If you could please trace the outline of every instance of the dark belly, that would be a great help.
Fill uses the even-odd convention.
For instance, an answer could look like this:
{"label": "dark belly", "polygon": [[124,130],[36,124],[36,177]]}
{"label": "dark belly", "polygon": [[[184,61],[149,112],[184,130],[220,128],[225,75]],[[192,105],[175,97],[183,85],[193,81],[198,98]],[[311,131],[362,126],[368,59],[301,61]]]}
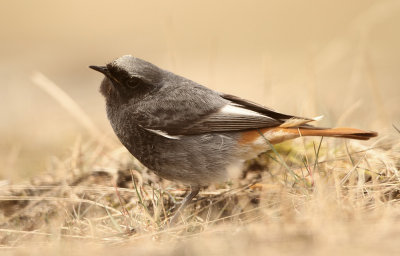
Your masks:
{"label": "dark belly", "polygon": [[227,178],[226,167],[231,164],[235,157],[232,153],[236,147],[236,133],[214,134],[182,136],[178,139],[173,139],[167,138],[147,130],[138,126],[130,128],[128,133],[119,132],[117,128],[114,130],[122,143],[137,160],[163,178],[189,184],[195,184],[206,185],[214,182],[223,180]]}

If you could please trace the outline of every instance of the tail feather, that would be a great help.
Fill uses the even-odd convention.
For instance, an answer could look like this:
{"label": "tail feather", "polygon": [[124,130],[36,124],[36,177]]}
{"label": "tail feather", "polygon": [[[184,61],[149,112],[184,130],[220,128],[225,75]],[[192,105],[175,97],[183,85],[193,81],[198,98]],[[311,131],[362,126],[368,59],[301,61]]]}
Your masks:
{"label": "tail feather", "polygon": [[354,139],[361,140],[367,140],[378,135],[377,132],[372,131],[368,131],[352,128],[332,128],[328,129],[313,127],[307,128],[309,127],[305,127],[303,128],[285,128],[286,133],[287,132],[294,133],[298,134],[302,136],[319,136],[334,137]]}
{"label": "tail feather", "polygon": [[[239,142],[241,144],[246,144],[254,146],[257,153],[260,153],[266,150],[265,145],[266,145],[264,139],[267,139],[271,144],[275,144],[302,136],[320,136],[342,138],[354,139],[361,140],[367,140],[378,135],[376,132],[363,130],[352,128],[326,128],[314,127],[306,124],[299,127],[279,127],[267,128],[256,130],[250,130],[242,133]],[[263,138],[261,138],[260,133],[263,134]]]}

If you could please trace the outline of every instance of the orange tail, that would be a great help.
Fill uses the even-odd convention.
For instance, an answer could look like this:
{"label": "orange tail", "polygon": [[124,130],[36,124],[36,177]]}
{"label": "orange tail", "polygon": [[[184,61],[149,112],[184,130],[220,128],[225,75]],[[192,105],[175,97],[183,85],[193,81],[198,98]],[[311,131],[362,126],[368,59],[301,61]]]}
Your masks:
{"label": "orange tail", "polygon": [[258,130],[252,130],[243,132],[241,137],[239,143],[244,144],[250,144],[257,143],[257,141],[264,141],[260,140],[260,133],[262,133],[265,139],[269,140],[273,144],[279,143],[287,140],[297,138],[301,136],[320,136],[341,138],[345,138],[361,140],[367,140],[378,135],[376,132],[357,129],[351,128],[321,128],[309,126],[310,127],[301,127],[282,127],[266,128]]}
{"label": "orange tail", "polygon": [[292,133],[303,136],[319,136],[334,137],[354,139],[361,140],[367,140],[373,137],[375,137],[379,134],[377,132],[369,131],[362,130],[353,128],[339,128],[323,129],[311,127],[309,128],[283,128],[283,130],[287,132]]}
{"label": "orange tail", "polygon": [[378,135],[376,132],[350,128],[331,128],[331,129],[308,126],[301,127],[278,127],[259,129],[246,131],[241,133],[241,136],[238,142],[242,145],[250,146],[250,150],[242,156],[245,159],[250,159],[256,156],[260,153],[270,149],[269,145],[264,141],[267,140],[272,144],[276,144],[288,140],[297,138],[301,136],[321,136],[353,139],[362,140],[367,140]]}

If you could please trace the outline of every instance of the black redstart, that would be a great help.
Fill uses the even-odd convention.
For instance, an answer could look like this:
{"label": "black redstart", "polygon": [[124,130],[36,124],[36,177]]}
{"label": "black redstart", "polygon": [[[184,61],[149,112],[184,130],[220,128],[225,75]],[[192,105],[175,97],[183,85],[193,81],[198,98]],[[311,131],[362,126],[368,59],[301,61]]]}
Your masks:
{"label": "black redstart", "polygon": [[106,75],[100,86],[100,91],[105,98],[107,115],[112,127],[122,144],[144,165],[165,179],[182,182],[191,186],[191,192],[183,201],[172,221],[175,222],[180,213],[185,207],[198,193],[201,187],[215,182],[227,180],[229,169],[238,169],[243,161],[254,157],[271,148],[265,139],[273,144],[302,136],[324,136],[365,140],[377,136],[376,132],[367,131],[350,128],[320,128],[307,124],[317,119],[306,118],[283,114],[258,104],[232,95],[216,92],[190,80],[162,69],[146,61],[129,55],[125,55],[104,66],[91,66],[89,67]]}

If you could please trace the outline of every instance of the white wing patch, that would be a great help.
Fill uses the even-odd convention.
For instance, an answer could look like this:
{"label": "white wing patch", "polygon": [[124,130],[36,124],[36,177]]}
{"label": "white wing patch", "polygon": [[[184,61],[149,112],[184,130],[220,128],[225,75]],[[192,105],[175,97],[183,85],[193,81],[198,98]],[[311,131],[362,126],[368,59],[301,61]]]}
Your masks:
{"label": "white wing patch", "polygon": [[320,116],[315,117],[314,116],[313,121],[318,121],[322,119],[323,119],[324,115],[320,115]]}
{"label": "white wing patch", "polygon": [[240,107],[234,105],[228,104],[221,108],[219,112],[226,114],[237,115],[250,116],[263,117],[267,117],[267,116],[260,114],[254,111],[250,110]]}
{"label": "white wing patch", "polygon": [[180,138],[180,136],[174,136],[170,135],[167,133],[160,130],[156,130],[145,128],[147,130],[163,137],[165,137],[171,139],[179,140]]}
{"label": "white wing patch", "polygon": [[292,118],[288,119],[282,124],[278,127],[286,128],[293,127],[297,127],[310,122],[314,121],[318,121],[322,119],[323,117],[323,115],[310,119]]}

